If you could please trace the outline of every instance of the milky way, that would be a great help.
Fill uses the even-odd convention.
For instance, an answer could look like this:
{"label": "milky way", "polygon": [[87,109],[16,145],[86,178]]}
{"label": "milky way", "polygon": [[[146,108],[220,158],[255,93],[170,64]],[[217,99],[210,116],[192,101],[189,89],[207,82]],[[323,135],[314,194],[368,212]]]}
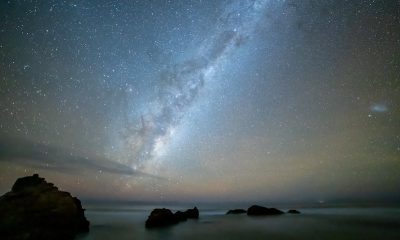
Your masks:
{"label": "milky way", "polygon": [[18,176],[37,173],[77,196],[102,199],[205,201],[284,201],[288,202],[383,201],[398,201],[400,180],[400,57],[400,7],[398,1],[335,1],[210,0],[164,1],[99,0],[95,1],[29,1],[0,1],[0,191],[6,192]]}
{"label": "milky way", "polygon": [[180,63],[169,66],[164,70],[160,79],[161,85],[157,92],[155,101],[149,105],[153,107],[146,110],[141,117],[141,121],[140,125],[133,128],[128,127],[124,134],[126,151],[131,159],[130,164],[133,164],[135,169],[142,168],[142,164],[149,164],[153,166],[155,162],[147,162],[157,156],[157,152],[167,145],[175,130],[188,109],[195,101],[202,88],[213,76],[212,74],[221,58],[229,57],[229,53],[242,45],[253,33],[254,27],[261,17],[267,1],[258,1],[249,1],[233,2],[225,7],[215,26],[212,27],[210,36],[205,38],[194,56]]}

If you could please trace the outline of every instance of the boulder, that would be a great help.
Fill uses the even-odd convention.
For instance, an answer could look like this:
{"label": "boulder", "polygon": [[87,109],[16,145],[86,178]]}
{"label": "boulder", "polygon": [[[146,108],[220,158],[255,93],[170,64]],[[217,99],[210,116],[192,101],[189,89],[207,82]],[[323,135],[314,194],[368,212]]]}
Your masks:
{"label": "boulder", "polygon": [[18,239],[34,240],[39,239],[44,240],[55,239],[66,240],[73,239],[77,234],[89,231],[89,223],[84,215],[84,210],[79,199],[72,197],[70,193],[61,191],[51,183],[46,182],[44,178],[40,178],[38,174],[17,179],[11,191],[0,197],[0,227],[1,239],[17,240]]}
{"label": "boulder", "polygon": [[287,212],[290,214],[300,214],[300,211],[292,209]]}
{"label": "boulder", "polygon": [[267,208],[262,206],[254,205],[247,209],[247,215],[252,216],[256,216],[273,215],[279,215],[284,213],[284,212],[275,208]]}
{"label": "boulder", "polygon": [[247,213],[247,211],[243,209],[232,209],[234,210],[230,210],[225,214],[242,214]]}
{"label": "boulder", "polygon": [[192,209],[189,209],[183,212],[182,211],[178,211],[174,213],[170,210],[165,208],[159,209],[154,209],[151,213],[146,221],[145,226],[146,228],[150,228],[163,227],[179,223],[180,222],[185,221],[188,219],[198,219],[199,217],[199,212],[196,206]]}

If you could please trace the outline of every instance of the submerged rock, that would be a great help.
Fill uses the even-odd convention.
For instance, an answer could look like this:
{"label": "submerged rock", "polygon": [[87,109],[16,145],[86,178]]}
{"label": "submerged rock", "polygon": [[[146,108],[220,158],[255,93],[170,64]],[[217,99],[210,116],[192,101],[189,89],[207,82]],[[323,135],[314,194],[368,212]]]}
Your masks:
{"label": "submerged rock", "polygon": [[300,214],[300,211],[292,209],[287,212],[290,214]]}
{"label": "submerged rock", "polygon": [[151,213],[146,221],[145,226],[147,228],[163,227],[179,223],[180,222],[185,221],[188,219],[198,219],[199,217],[199,212],[196,206],[192,209],[189,209],[183,212],[182,211],[178,211],[174,214],[171,210],[165,208],[159,209],[154,209]]}
{"label": "submerged rock", "polygon": [[0,227],[1,239],[17,240],[18,239],[34,240],[38,239],[45,240],[55,239],[66,240],[73,239],[76,234],[89,231],[89,223],[84,215],[84,210],[79,199],[72,197],[70,193],[61,191],[51,183],[46,182],[44,178],[40,178],[38,174],[17,179],[11,191],[0,197]]}
{"label": "submerged rock", "polygon": [[232,209],[234,210],[230,210],[225,214],[242,214],[247,213],[247,211],[243,209]]}
{"label": "submerged rock", "polygon": [[272,215],[276,215],[283,214],[284,212],[275,208],[267,208],[262,206],[254,205],[247,209],[247,215],[251,216],[255,216]]}

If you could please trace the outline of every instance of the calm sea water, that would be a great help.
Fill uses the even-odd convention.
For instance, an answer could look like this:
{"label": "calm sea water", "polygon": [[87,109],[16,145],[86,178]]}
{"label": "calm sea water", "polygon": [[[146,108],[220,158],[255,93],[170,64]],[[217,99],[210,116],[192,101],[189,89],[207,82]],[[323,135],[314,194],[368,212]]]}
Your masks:
{"label": "calm sea water", "polygon": [[[245,215],[225,215],[226,209],[199,208],[200,212],[200,219],[187,221],[167,228],[146,230],[144,224],[152,209],[161,206],[120,206],[116,208],[87,207],[86,215],[91,223],[90,233],[78,236],[78,240],[129,240],[127,239],[138,240],[144,239],[149,240],[187,239],[194,240],[199,239],[203,240],[224,239],[308,239],[364,239],[400,239],[400,208],[321,208],[299,209],[303,214],[297,215],[285,214],[280,216],[252,217]],[[185,209],[185,207],[162,206],[175,210]]]}

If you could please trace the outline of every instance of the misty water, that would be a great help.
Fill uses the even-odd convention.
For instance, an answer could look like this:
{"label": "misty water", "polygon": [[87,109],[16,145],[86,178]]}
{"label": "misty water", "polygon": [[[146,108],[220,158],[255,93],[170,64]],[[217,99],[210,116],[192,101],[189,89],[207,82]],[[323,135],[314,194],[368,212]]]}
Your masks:
{"label": "misty water", "polygon": [[[170,227],[148,230],[143,226],[152,209],[161,206],[125,206],[111,207],[87,207],[86,215],[91,223],[90,233],[78,236],[78,240],[103,240],[114,239],[123,240],[133,239],[137,240],[142,239],[150,240],[165,239],[205,239],[209,240],[216,239],[333,239],[400,239],[400,208],[309,208],[305,209],[297,208],[303,213],[298,215],[286,214],[278,216],[250,217],[246,215],[225,215],[227,209],[207,208],[199,207],[201,217],[197,220],[189,220]],[[164,206],[174,210],[181,210],[190,207]]]}

